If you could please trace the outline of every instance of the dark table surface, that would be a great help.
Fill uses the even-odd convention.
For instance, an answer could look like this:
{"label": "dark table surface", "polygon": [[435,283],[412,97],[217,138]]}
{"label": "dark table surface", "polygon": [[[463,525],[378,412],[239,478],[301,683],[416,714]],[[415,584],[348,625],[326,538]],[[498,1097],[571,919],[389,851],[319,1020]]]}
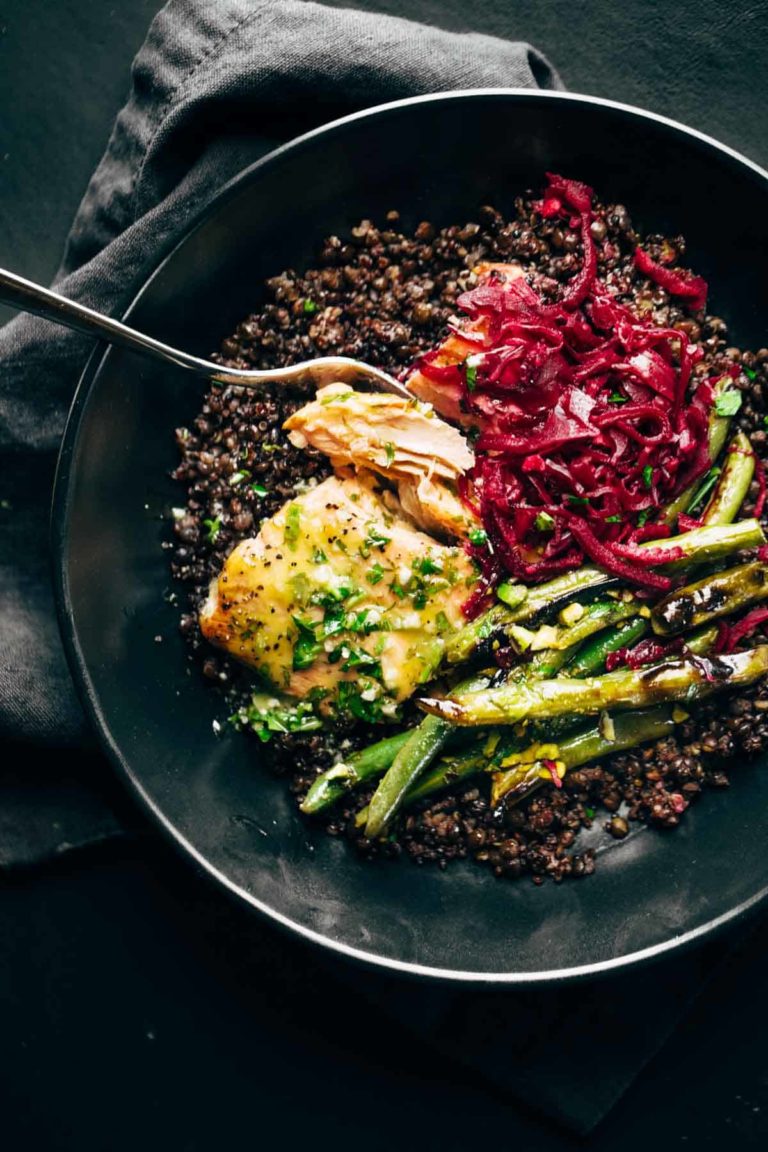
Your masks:
{"label": "dark table surface", "polygon": [[[236,1139],[262,1140],[279,1126],[282,1147],[298,1148],[325,1131],[339,1146],[457,1148],[497,1142],[529,1149],[566,1150],[573,1141],[507,1102],[405,1032],[375,1005],[375,981],[363,1000],[325,959],[233,906],[157,839],[138,817],[135,837],[0,881],[0,1125],[5,1147],[42,1149],[229,1148]],[[553,0],[468,6],[464,0],[383,0],[356,5],[444,25],[528,39],[550,55],[570,88],[645,106],[697,126],[768,166],[768,74],[764,68],[768,5],[685,0],[673,5],[636,0],[565,3]],[[126,92],[130,62],[158,5],[157,0],[133,0],[121,5],[95,0],[7,0],[0,17],[0,263],[43,281],[54,272],[68,224]],[[695,1004],[663,1051],[641,1075],[619,1106],[588,1143],[594,1149],[763,1147],[768,1135],[768,982],[765,977],[768,923],[764,917]],[[105,778],[100,786],[120,804],[116,782]],[[23,770],[0,749],[6,773]],[[633,1028],[630,1017],[616,1020],[617,1030]]]}

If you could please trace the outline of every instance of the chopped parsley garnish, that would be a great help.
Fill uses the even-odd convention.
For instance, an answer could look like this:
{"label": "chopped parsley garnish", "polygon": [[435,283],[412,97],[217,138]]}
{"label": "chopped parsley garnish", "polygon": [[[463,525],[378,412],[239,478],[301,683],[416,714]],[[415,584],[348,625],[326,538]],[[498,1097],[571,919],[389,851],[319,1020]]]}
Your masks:
{"label": "chopped parsley garnish", "polygon": [[623,520],[620,514],[614,514],[609,516],[605,517],[605,523],[619,523]]}
{"label": "chopped parsley garnish", "polygon": [[241,469],[232,474],[230,478],[230,486],[236,486],[243,482],[242,481],[250,478],[251,474],[247,469]]}
{"label": "chopped parsley garnish", "polygon": [[323,398],[320,402],[322,406],[328,406],[332,404],[346,402],[353,393],[353,389],[348,389],[343,392],[334,392]]}
{"label": "chopped parsley garnish", "polygon": [[317,565],[322,564],[327,562],[327,556],[323,550],[319,548],[314,548],[312,555],[312,563]]}
{"label": "chopped parsley garnish", "polygon": [[465,361],[465,380],[468,392],[472,392],[475,390],[477,383],[477,364],[473,362],[471,357]]}
{"label": "chopped parsley garnish", "polygon": [[293,621],[298,630],[299,634],[293,650],[293,667],[295,671],[311,666],[322,652],[323,648],[322,643],[317,638],[315,630],[316,626],[313,622],[305,620],[295,615]]}
{"label": "chopped parsley garnish", "polygon": [[337,604],[327,608],[324,615],[322,629],[324,637],[328,637],[337,634],[343,630],[345,622],[345,615],[343,609]]}
{"label": "chopped parsley garnish", "polygon": [[418,558],[413,561],[413,568],[423,575],[442,574],[442,564],[438,561],[429,556]]}
{"label": "chopped parsley garnish", "polygon": [[386,461],[388,466],[391,466],[395,459],[395,445],[391,442],[384,443],[384,448],[386,456]]}
{"label": "chopped parsley garnish", "polygon": [[298,702],[285,702],[257,694],[252,697],[251,703],[231,718],[233,723],[248,726],[256,733],[262,742],[268,742],[274,733],[299,733],[315,731],[322,727],[322,720],[316,715],[312,701],[309,697]]}
{"label": "chopped parsley garnish", "polygon": [[486,531],[481,528],[474,528],[469,531],[468,536],[470,543],[477,547],[481,547],[487,544],[488,538]]}
{"label": "chopped parsley garnish", "polygon": [[518,585],[505,582],[496,587],[496,595],[499,600],[511,607],[515,607],[522,603],[527,597],[527,589],[522,585]]}
{"label": "chopped parsley garnish", "polygon": [[367,581],[372,585],[376,585],[382,580],[385,571],[381,564],[375,563],[369,570],[366,577]]}
{"label": "chopped parsley garnish", "polygon": [[718,465],[710,470],[691,501],[687,509],[689,515],[705,501],[709,496],[714,488],[721,473],[721,469]]}
{"label": "chopped parsley garnish", "polygon": [[736,389],[728,389],[715,398],[714,409],[717,415],[722,416],[733,416],[740,410],[742,403],[742,395],[740,391]]}
{"label": "chopped parsley garnish", "polygon": [[301,510],[300,504],[293,503],[287,508],[284,533],[284,542],[291,550],[295,550],[296,545],[298,541],[300,532]]}
{"label": "chopped parsley garnish", "polygon": [[643,527],[647,522],[651,516],[652,512],[651,509],[644,509],[638,514],[637,521],[637,527]]}
{"label": "chopped parsley garnish", "polygon": [[441,610],[436,614],[435,621],[436,626],[439,633],[450,630],[451,629],[451,625],[446,614]]}
{"label": "chopped parsley garnish", "polygon": [[542,511],[536,515],[534,522],[534,526],[538,532],[552,532],[555,526],[555,521],[553,517],[546,512]]}
{"label": "chopped parsley garnish", "polygon": [[395,580],[390,585],[391,590],[398,599],[404,599],[407,594],[406,590],[399,582]]}
{"label": "chopped parsley garnish", "polygon": [[321,607],[328,611],[332,611],[338,608],[341,602],[349,599],[353,594],[355,590],[351,585],[342,584],[330,589],[326,589],[322,591],[316,591],[311,598],[312,603]]}
{"label": "chopped parsley garnish", "polygon": [[593,820],[595,816],[596,812],[594,808],[590,807],[585,807],[584,810],[585,815],[589,820]]}
{"label": "chopped parsley garnish", "polygon": [[268,493],[268,489],[258,482],[255,482],[248,486],[252,492],[256,495],[260,497],[265,497]]}
{"label": "chopped parsley garnish", "polygon": [[305,314],[312,315],[318,311],[319,306],[316,302],[309,298],[303,300],[303,311]]}
{"label": "chopped parsley garnish", "polygon": [[379,530],[374,527],[369,529],[365,542],[365,545],[370,548],[378,548],[382,550],[391,542],[391,538],[383,535]]}
{"label": "chopped parsley garnish", "polygon": [[621,393],[614,391],[609,397],[609,402],[615,404],[623,404],[628,402],[628,397],[623,396]]}
{"label": "chopped parsley garnish", "polygon": [[644,486],[649,489],[652,487],[653,479],[653,467],[649,464],[642,469],[642,478]]}
{"label": "chopped parsley garnish", "polygon": [[756,381],[757,376],[757,372],[749,368],[745,367],[743,370],[748,379],[752,382]]}
{"label": "chopped parsley garnish", "polygon": [[345,671],[361,668],[368,670],[368,674],[380,679],[381,674],[381,666],[378,660],[362,649],[351,649],[347,657],[342,665],[342,669]]}
{"label": "chopped parsley garnish", "polygon": [[207,543],[214,544],[218,536],[222,526],[221,518],[218,516],[212,519],[204,519],[202,522],[207,531],[206,534]]}
{"label": "chopped parsley garnish", "polygon": [[415,609],[421,611],[425,608],[428,602],[428,595],[422,590],[418,590],[413,596],[412,601]]}
{"label": "chopped parsley garnish", "polygon": [[[357,683],[343,681],[338,687],[338,707],[341,712],[350,714],[355,718],[370,723],[376,722],[382,715],[382,705],[379,699],[366,700]],[[380,689],[371,681],[371,685]]]}
{"label": "chopped parsley garnish", "polygon": [[387,625],[381,620],[378,610],[366,608],[346,615],[343,622],[345,629],[350,632],[368,634],[373,631],[380,630],[389,630]]}
{"label": "chopped parsley garnish", "polygon": [[584,497],[571,494],[567,494],[566,497],[567,501],[572,505],[579,506],[588,506],[590,502],[589,497]]}

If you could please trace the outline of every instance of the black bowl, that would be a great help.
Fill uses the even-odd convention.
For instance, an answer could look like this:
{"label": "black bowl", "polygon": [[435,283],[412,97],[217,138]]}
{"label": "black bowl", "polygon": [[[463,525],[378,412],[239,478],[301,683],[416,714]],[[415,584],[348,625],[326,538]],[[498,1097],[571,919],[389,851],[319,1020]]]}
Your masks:
{"label": "black bowl", "polygon": [[[74,677],[110,757],[161,825],[188,854],[243,900],[299,934],[348,956],[422,975],[488,982],[529,982],[587,974],[639,961],[694,939],[741,915],[768,893],[768,778],[760,762],[740,768],[728,794],[707,794],[674,834],[641,829],[621,844],[600,842],[599,868],[592,879],[560,885],[500,882],[475,865],[454,865],[445,872],[398,863],[363,863],[347,845],[302,821],[283,784],[270,776],[257,743],[229,731],[217,738],[212,727],[225,705],[190,669],[177,629],[178,611],[164,596],[170,586],[164,519],[182,495],[168,476],[176,461],[173,429],[195,415],[204,386],[188,375],[116,349],[93,357],[78,390],[62,450],[53,511],[60,618]],[[627,203],[637,226],[647,232],[687,235],[689,262],[711,282],[711,306],[729,322],[734,343],[756,348],[764,341],[768,299],[763,253],[768,250],[768,175],[726,148],[684,127],[640,111],[591,98],[549,93],[492,91],[450,94],[399,102],[341,120],[288,145],[248,170],[218,196],[142,290],[128,314],[133,325],[193,353],[208,354],[261,297],[264,277],[311,263],[322,238],[397,206],[407,227],[427,218],[438,223],[471,220],[484,202],[510,211],[514,196],[555,170],[588,182],[606,199]]]}

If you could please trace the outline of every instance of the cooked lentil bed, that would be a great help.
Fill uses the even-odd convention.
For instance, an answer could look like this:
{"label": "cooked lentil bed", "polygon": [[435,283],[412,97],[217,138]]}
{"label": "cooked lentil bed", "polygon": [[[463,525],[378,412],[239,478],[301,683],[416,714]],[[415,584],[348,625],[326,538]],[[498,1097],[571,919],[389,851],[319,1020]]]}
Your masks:
{"label": "cooked lentil bed", "polygon": [[[330,237],[323,244],[315,266],[302,273],[288,270],[266,282],[267,302],[245,318],[214,358],[227,366],[268,368],[331,352],[356,357],[396,373],[440,340],[458,294],[476,281],[470,269],[481,260],[519,261],[540,291],[553,298],[581,265],[581,246],[577,232],[533,212],[531,193],[516,200],[508,218],[488,205],[479,209],[478,222],[439,229],[425,221],[406,235],[394,210],[381,222],[362,221],[346,238]],[[728,787],[732,766],[768,747],[768,682],[698,706],[673,737],[568,773],[561,789],[543,788],[526,802],[496,812],[489,807],[487,784],[466,785],[404,813],[388,841],[371,844],[354,825],[354,815],[372,796],[373,786],[350,795],[324,822],[330,835],[347,837],[363,856],[407,856],[417,864],[472,859],[504,877],[530,876],[535,883],[589,875],[596,869],[594,849],[579,850],[578,831],[599,821],[614,838],[624,839],[634,821],[673,829],[704,789]],[[186,603],[179,627],[204,678],[222,691],[222,716],[231,713],[252,685],[249,674],[201,640],[196,613],[211,580],[236,542],[257,533],[261,519],[271,515],[303,485],[330,472],[324,456],[292,447],[280,429],[285,418],[304,401],[299,396],[256,396],[234,387],[211,389],[192,424],[175,432],[182,460],[173,476],[187,489],[186,505],[175,513],[170,557],[174,576],[185,586]],[[650,311],[657,324],[681,328],[705,353],[696,371],[707,376],[737,363],[744,401],[734,424],[748,434],[759,456],[765,456],[768,389],[768,348],[746,353],[728,345],[726,324],[716,316],[691,315],[635,270],[631,254],[639,239],[625,206],[597,204],[592,229],[598,249],[598,274],[633,308]],[[350,731],[274,737],[274,770],[285,777],[298,805],[315,776],[337,759],[340,743],[348,751],[379,738],[383,730],[359,725]],[[686,263],[684,238],[646,235],[641,240],[651,256],[668,264]],[[236,481],[239,472],[248,472],[248,484]],[[753,490],[743,511],[749,514]]]}

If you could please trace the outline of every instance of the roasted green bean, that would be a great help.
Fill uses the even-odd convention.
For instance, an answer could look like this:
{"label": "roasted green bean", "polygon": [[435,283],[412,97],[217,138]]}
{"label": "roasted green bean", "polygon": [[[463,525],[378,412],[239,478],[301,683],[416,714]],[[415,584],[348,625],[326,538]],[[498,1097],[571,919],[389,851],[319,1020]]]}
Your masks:
{"label": "roasted green bean", "polygon": [[[618,714],[614,719],[614,740],[608,741],[603,725],[567,735],[557,740],[559,756],[568,770],[608,754],[626,749],[667,734],[672,730],[676,709],[669,704],[654,708]],[[486,774],[493,762],[486,753],[475,747],[443,759],[422,776],[414,787],[407,792],[403,802],[406,807],[456,784]],[[641,622],[646,630],[649,623],[643,619],[620,624],[610,632],[620,633],[611,644],[601,637],[603,663],[605,655],[639,638],[638,634],[631,636],[629,629]],[[711,649],[719,633],[715,625],[689,636],[687,643],[688,651],[704,656]],[[530,790],[534,783],[541,784],[545,780],[537,777],[530,785],[513,789],[521,794]],[[586,659],[575,674],[585,675]],[[569,674],[573,675],[573,665],[568,665]],[[596,649],[594,659],[599,656]]]}
{"label": "roasted green bean", "polygon": [[[730,424],[730,419],[726,416],[719,416],[714,405],[710,413],[708,431],[708,452],[710,461],[715,464],[726,442]],[[682,492],[673,503],[668,506],[663,517],[665,523],[673,527],[681,512],[686,512],[699,487],[698,480]],[[731,377],[726,376],[715,382],[714,389],[715,397],[719,396],[732,385]]]}
{"label": "roasted green bean", "polygon": [[550,625],[542,625],[533,632],[520,625],[512,625],[503,631],[524,651],[537,652],[544,649],[559,651],[570,648],[611,625],[642,613],[648,616],[649,610],[630,594],[626,599],[606,599],[587,606],[573,604],[568,607],[580,609],[580,613],[571,623]]}
{"label": "roasted green bean", "polygon": [[610,708],[640,708],[667,701],[696,699],[726,688],[750,684],[768,671],[768,645],[733,656],[706,658],[686,655],[638,670],[625,669],[601,676],[578,680],[561,677],[552,680],[529,683],[509,683],[497,688],[488,688],[473,694],[460,693],[444,698],[423,698],[417,702],[427,712],[458,725],[484,725],[513,724],[530,717],[541,720],[564,716],[588,716]]}
{"label": "roasted green bean", "polygon": [[[397,753],[380,782],[370,802],[365,834],[369,838],[380,837],[396,813],[408,788],[415,782],[439,753],[452,733],[454,727],[450,722],[434,716],[429,716],[408,733],[408,739]],[[487,677],[477,677],[464,682],[460,688],[468,694],[487,685]]]}
{"label": "roasted green bean", "polygon": [[654,631],[659,635],[666,636],[678,634],[688,629],[732,613],[768,598],[768,565],[760,561],[753,561],[704,578],[671,593],[656,605],[651,614],[651,620]]}
{"label": "roasted green bean", "polygon": [[385,771],[411,736],[410,730],[384,739],[352,755],[342,762],[337,763],[314,780],[300,808],[306,814],[315,814],[332,805],[350,790]]}
{"label": "roasted green bean", "polygon": [[[670,704],[657,707],[619,714],[611,719],[609,728],[605,723],[590,726],[561,740],[554,746],[555,755],[546,759],[553,760],[558,775],[597,759],[667,735],[675,728],[674,709]],[[541,745],[535,744],[510,758],[515,761],[505,770],[494,773],[491,800],[494,805],[511,793],[527,792],[533,784],[551,779],[551,771],[542,765]]]}
{"label": "roasted green bean", "polygon": [[720,475],[713,493],[701,517],[704,524],[711,525],[722,525],[732,523],[736,518],[746,497],[755,472],[755,455],[748,438],[744,433],[739,432],[729,446]]}
{"label": "roasted green bean", "polygon": [[[447,643],[444,658],[447,664],[462,663],[470,657],[475,649],[499,629],[531,620],[547,610],[552,610],[592,589],[615,583],[616,579],[594,565],[585,565],[578,569],[529,589],[526,599],[515,609],[496,604],[476,620],[465,626]],[[705,563],[713,563],[743,550],[758,547],[765,542],[765,536],[757,519],[747,519],[731,525],[708,525],[677,536],[641,544],[641,548],[651,547],[673,558],[665,567],[671,572]]]}
{"label": "roasted green bean", "polygon": [[584,643],[567,666],[567,675],[576,678],[585,677],[603,670],[608,655],[634,643],[645,635],[650,626],[647,618],[635,616],[634,618],[619,623],[614,627],[597,634],[593,639]]}
{"label": "roasted green bean", "polygon": [[510,609],[501,604],[492,607],[474,620],[468,623],[447,639],[444,656],[445,662],[450,665],[458,665],[469,659],[480,645],[509,621]]}
{"label": "roasted green bean", "polygon": [[408,790],[404,799],[404,804],[409,805],[463,781],[481,774],[488,768],[488,757],[474,751],[448,757],[439,762],[420,778],[413,787]]}

